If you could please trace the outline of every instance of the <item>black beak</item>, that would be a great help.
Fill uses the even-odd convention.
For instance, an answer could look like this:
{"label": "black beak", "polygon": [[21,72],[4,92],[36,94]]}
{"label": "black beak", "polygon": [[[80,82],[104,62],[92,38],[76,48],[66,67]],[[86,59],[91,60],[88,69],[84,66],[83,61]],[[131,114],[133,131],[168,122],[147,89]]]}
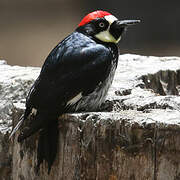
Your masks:
{"label": "black beak", "polygon": [[131,25],[135,25],[141,22],[139,21],[141,20],[116,20],[118,21],[114,21],[111,25],[110,29],[110,33],[113,35],[116,40],[118,40],[126,28]]}
{"label": "black beak", "polygon": [[123,20],[119,21],[120,20],[116,21],[117,26],[119,26],[123,27],[124,25],[124,27],[132,25],[135,25],[141,22],[140,20]]}

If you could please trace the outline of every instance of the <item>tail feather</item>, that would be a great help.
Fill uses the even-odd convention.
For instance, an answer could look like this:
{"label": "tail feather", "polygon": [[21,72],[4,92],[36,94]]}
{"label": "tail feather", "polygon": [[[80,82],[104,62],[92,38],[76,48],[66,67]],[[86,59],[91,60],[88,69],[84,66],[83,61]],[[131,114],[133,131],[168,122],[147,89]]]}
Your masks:
{"label": "tail feather", "polygon": [[37,113],[35,119],[32,120],[28,126],[27,126],[23,129],[18,137],[18,142],[21,142],[25,139],[29,137],[35,133],[40,129],[43,127],[43,122],[44,124],[45,117],[43,116],[38,112]]}
{"label": "tail feather", "polygon": [[31,111],[31,108],[27,107],[24,113],[20,118],[19,121],[15,127],[12,131],[9,137],[10,140],[12,136],[17,132],[24,122],[28,117]]}
{"label": "tail feather", "polygon": [[23,114],[20,118],[18,123],[12,131],[9,137],[10,140],[12,136],[13,136],[23,123],[24,121],[24,116]]}
{"label": "tail feather", "polygon": [[39,169],[40,165],[43,161],[44,159],[48,164],[48,174],[50,173],[52,165],[55,159],[57,153],[58,139],[59,132],[58,127],[58,122],[57,120],[55,121],[51,121],[51,125],[49,122],[49,125],[43,129],[40,133],[40,136],[38,141],[37,158],[37,169]]}
{"label": "tail feather", "polygon": [[[48,114],[44,112],[38,112],[38,110],[35,117],[32,121],[28,122],[30,123],[22,129],[19,136],[18,137],[18,142],[21,142],[35,133],[41,129],[38,141],[37,156],[37,166],[36,170],[38,171],[43,160],[45,160],[48,164],[48,173],[50,173],[52,165],[55,159],[57,153],[58,139],[59,132],[58,127],[58,116],[53,114]],[[11,138],[23,123],[26,118],[28,117],[29,113],[27,113],[23,115],[25,116],[21,116],[20,120],[16,126],[13,130],[10,136],[10,138]]]}

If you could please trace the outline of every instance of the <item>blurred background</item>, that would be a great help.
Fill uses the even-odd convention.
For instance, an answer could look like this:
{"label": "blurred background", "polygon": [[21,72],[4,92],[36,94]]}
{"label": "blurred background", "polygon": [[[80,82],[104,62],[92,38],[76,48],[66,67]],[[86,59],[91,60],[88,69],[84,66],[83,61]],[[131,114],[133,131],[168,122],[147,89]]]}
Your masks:
{"label": "blurred background", "polygon": [[142,23],[129,29],[119,44],[121,50],[121,54],[128,53],[134,53],[144,55],[169,56],[180,56],[180,1],[178,0],[171,1],[165,0],[153,0],[149,1],[139,0],[134,1],[130,0],[120,1],[122,0],[92,0],[88,1],[80,0],[34,0],[0,0],[0,59],[5,59],[10,65],[36,66],[40,66],[43,64],[44,60],[55,45],[74,30],[85,15],[95,10],[100,9],[105,10],[110,12],[120,19],[141,19]]}

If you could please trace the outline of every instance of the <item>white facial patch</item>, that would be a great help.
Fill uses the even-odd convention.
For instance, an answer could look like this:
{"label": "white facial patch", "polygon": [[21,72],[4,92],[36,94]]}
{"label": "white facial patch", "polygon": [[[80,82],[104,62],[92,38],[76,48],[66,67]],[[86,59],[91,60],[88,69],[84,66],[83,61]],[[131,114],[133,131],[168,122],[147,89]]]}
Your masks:
{"label": "white facial patch", "polygon": [[107,30],[105,31],[103,31],[95,35],[95,37],[104,42],[108,42],[117,43],[120,41],[121,37],[118,37],[120,38],[116,40],[111,34],[109,31],[110,27],[110,26],[114,21],[118,20],[115,16],[111,15],[104,16],[104,18],[109,22],[109,26]]}
{"label": "white facial patch", "polygon": [[73,98],[67,102],[67,105],[72,105],[79,101],[82,97],[82,92],[81,92]]}

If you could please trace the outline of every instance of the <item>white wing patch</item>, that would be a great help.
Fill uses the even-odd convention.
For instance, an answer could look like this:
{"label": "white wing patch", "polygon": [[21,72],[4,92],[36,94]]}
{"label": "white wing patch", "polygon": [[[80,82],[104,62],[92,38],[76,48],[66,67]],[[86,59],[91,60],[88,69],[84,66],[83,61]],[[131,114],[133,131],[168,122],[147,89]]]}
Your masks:
{"label": "white wing patch", "polygon": [[67,102],[67,105],[72,105],[79,101],[82,97],[82,92],[81,92],[73,98]]}
{"label": "white wing patch", "polygon": [[34,115],[38,114],[37,113],[37,109],[33,108],[32,109],[31,113]]}

